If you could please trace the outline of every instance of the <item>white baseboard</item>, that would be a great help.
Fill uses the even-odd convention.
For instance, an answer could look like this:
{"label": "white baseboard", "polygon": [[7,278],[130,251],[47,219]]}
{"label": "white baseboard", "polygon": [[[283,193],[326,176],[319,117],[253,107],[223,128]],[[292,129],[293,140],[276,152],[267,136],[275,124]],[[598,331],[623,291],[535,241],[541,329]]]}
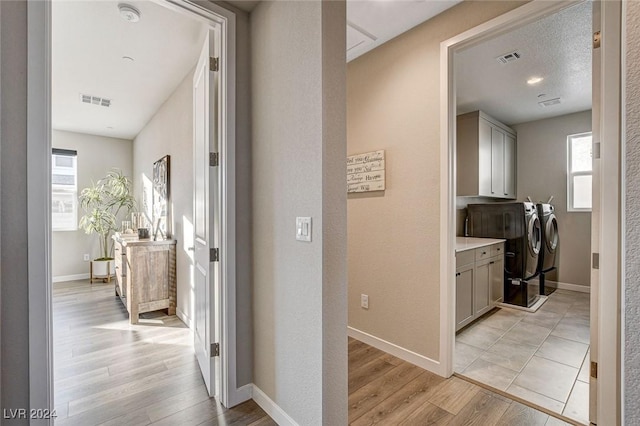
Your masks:
{"label": "white baseboard", "polygon": [[348,335],[367,344],[397,357],[401,359],[438,375],[445,377],[446,372],[442,371],[442,364],[438,361],[433,360],[427,357],[414,352],[359,330],[352,327],[348,327]]}
{"label": "white baseboard", "polygon": [[298,426],[298,424],[283,410],[260,389],[254,384],[252,384],[252,399],[280,426]]}
{"label": "white baseboard", "polygon": [[579,285],[573,284],[554,281],[546,280],[545,282],[545,286],[553,287],[554,288],[568,290],[585,293],[590,293],[590,287],[588,286]]}
{"label": "white baseboard", "polygon": [[183,312],[180,308],[176,307],[176,313],[177,317],[191,329],[193,329],[193,324],[191,318]]}
{"label": "white baseboard", "polygon": [[91,278],[89,273],[85,273],[83,274],[68,275],[62,276],[56,276],[52,277],[52,283],[71,281],[87,279]]}

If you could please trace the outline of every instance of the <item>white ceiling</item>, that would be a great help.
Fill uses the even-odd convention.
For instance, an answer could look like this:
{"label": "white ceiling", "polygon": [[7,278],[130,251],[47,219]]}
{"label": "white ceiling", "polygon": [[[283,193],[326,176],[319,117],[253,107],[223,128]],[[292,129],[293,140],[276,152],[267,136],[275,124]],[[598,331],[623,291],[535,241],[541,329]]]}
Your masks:
{"label": "white ceiling", "polygon": [[[134,138],[195,65],[203,42],[206,29],[203,24],[187,16],[170,10],[150,1],[135,1],[127,2],[141,11],[141,20],[136,23],[128,23],[120,17],[116,1],[76,1],[54,0],[52,10],[52,125],[54,129],[130,139]],[[113,100],[109,108],[79,102],[81,93],[107,98]],[[124,60],[123,56],[133,57],[135,61]]]}
{"label": "white ceiling", "polygon": [[347,61],[350,61],[433,17],[447,9],[461,2],[461,0],[347,0]]}
{"label": "white ceiling", "polygon": [[[458,114],[480,109],[508,125],[542,119],[591,109],[591,33],[592,23],[591,2],[587,1],[458,53],[455,55]],[[498,62],[495,58],[501,55],[515,50],[522,55],[520,59],[504,64]],[[541,108],[538,102],[560,97],[561,104]],[[526,83],[532,77],[543,77],[543,81],[532,86]]]}

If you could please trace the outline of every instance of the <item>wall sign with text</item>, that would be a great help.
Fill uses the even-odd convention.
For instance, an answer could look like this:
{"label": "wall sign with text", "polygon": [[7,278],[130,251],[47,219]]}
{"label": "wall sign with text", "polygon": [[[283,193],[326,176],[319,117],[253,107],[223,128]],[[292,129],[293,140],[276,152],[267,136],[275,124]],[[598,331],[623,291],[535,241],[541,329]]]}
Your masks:
{"label": "wall sign with text", "polygon": [[348,193],[352,193],[376,191],[381,191],[385,190],[385,150],[379,150],[377,151],[360,154],[347,157],[347,185]]}

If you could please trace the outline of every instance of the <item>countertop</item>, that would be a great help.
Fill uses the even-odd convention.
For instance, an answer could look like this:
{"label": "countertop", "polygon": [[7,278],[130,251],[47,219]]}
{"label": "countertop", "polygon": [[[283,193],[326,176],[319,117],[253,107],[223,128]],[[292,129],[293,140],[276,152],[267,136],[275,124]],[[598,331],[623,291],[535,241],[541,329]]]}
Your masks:
{"label": "countertop", "polygon": [[482,238],[464,237],[456,237],[455,253],[456,252],[464,251],[499,243],[506,241],[505,239]]}

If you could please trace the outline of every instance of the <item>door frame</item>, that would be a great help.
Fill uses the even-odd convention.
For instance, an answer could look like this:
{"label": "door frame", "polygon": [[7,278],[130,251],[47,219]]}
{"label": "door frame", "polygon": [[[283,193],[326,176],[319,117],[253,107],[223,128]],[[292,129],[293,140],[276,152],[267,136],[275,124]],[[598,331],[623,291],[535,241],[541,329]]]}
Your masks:
{"label": "door frame", "polygon": [[[51,163],[51,0],[27,2],[27,61],[27,153],[29,159],[26,178],[28,182],[27,197],[28,254],[29,328],[29,367],[30,407],[54,409],[51,252],[51,205],[50,201]],[[222,206],[221,273],[219,321],[221,332],[220,352],[222,369],[220,402],[228,408],[250,399],[251,395],[246,385],[238,390],[236,362],[236,256],[235,238],[236,200],[235,188],[236,108],[236,17],[235,13],[213,3],[188,0],[152,0],[164,6],[205,20],[221,29],[220,73],[221,125],[221,196]],[[52,421],[41,420],[36,424],[48,424]]]}
{"label": "door frame", "polygon": [[[599,424],[620,424],[621,400],[620,388],[621,342],[621,324],[625,320],[618,318],[621,311],[621,280],[620,273],[621,257],[619,227],[624,214],[619,205],[622,182],[620,178],[620,159],[624,160],[624,153],[620,149],[624,116],[620,117],[620,79],[621,21],[619,1],[603,1],[603,21],[614,36],[602,38],[608,40],[607,50],[603,50],[602,73],[607,75],[607,81],[603,76],[601,109],[616,111],[603,120],[603,136],[601,154],[601,163],[608,177],[601,183],[610,189],[601,194],[601,229],[610,231],[600,233],[600,246],[608,248],[600,253],[600,282],[614,283],[608,297],[600,297],[596,324],[600,345],[599,359],[615,361],[603,363],[599,367],[597,397],[597,415]],[[450,377],[453,373],[455,342],[455,260],[456,210],[456,93],[453,63],[454,52],[458,49],[472,45],[531,22],[580,2],[573,0],[548,1],[544,0],[534,0],[529,3],[442,42],[440,52],[440,144],[441,150],[440,231],[440,346],[439,355],[441,376]]]}

